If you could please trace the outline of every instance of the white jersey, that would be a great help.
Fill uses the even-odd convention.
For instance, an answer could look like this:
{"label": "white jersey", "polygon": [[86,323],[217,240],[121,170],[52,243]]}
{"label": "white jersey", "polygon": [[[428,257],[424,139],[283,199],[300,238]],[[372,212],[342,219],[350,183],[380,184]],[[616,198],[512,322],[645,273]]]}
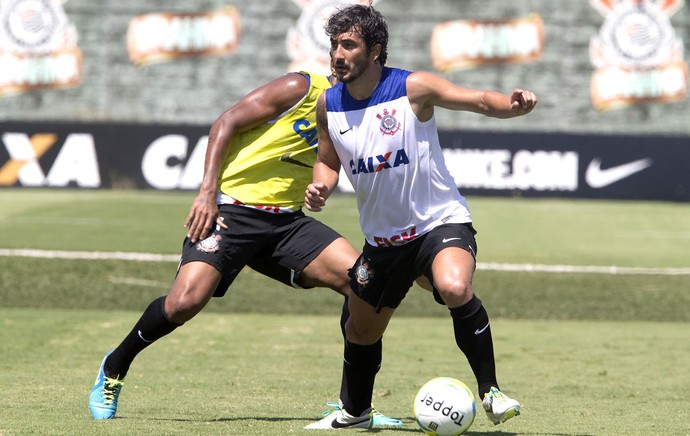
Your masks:
{"label": "white jersey", "polygon": [[447,169],[439,141],[434,117],[425,122],[419,122],[407,98],[406,79],[411,72],[392,68],[383,68],[381,80],[370,97],[364,100],[356,100],[351,97],[345,85],[341,83],[326,91],[326,104],[329,133],[344,169],[356,192],[361,228],[369,244],[381,247],[400,245],[445,223],[471,223],[471,216],[465,200]]}

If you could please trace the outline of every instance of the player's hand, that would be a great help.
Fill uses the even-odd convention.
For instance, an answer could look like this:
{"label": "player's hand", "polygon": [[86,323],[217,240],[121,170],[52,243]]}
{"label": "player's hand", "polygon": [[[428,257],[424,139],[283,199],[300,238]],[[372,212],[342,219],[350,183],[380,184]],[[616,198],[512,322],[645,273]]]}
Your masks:
{"label": "player's hand", "polygon": [[219,211],[216,202],[215,196],[210,197],[206,195],[199,194],[193,202],[188,216],[184,225],[188,229],[187,236],[192,244],[207,237],[212,227],[215,223],[225,229],[228,227],[223,222],[219,215]]}
{"label": "player's hand", "polygon": [[322,210],[322,209],[326,204],[326,199],[329,195],[329,191],[327,187],[322,183],[312,183],[307,186],[305,193],[305,205],[309,211],[317,212]]}
{"label": "player's hand", "polygon": [[533,92],[525,90],[519,89],[515,89],[511,96],[511,110],[517,115],[525,115],[533,110],[537,103],[537,97]]}

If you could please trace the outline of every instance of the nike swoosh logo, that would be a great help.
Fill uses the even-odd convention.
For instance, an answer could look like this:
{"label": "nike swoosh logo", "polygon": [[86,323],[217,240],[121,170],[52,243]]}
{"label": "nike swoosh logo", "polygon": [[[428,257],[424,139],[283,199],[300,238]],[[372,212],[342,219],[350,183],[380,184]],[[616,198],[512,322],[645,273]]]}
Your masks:
{"label": "nike swoosh logo", "polygon": [[490,323],[487,323],[487,325],[481,329],[479,329],[475,330],[474,334],[477,335],[481,334],[482,333],[489,327]]}
{"label": "nike swoosh logo", "polygon": [[345,130],[341,130],[339,131],[340,135],[342,135],[348,132],[354,128],[352,127],[349,128]]}
{"label": "nike swoosh logo", "polygon": [[331,426],[333,428],[342,428],[351,427],[361,423],[366,422],[370,420],[370,418],[368,415],[362,419],[358,421],[349,422],[345,423],[341,423],[337,418],[332,421]]}
{"label": "nike swoosh logo", "polygon": [[142,340],[147,343],[151,343],[155,341],[150,341],[144,338],[140,330],[137,331],[138,335],[141,339]]}
{"label": "nike swoosh logo", "polygon": [[652,165],[652,160],[648,158],[638,160],[624,164],[605,169],[601,169],[601,161],[598,157],[591,161],[586,170],[585,177],[586,183],[591,187],[596,189],[605,187],[630,176],[647,168]]}
{"label": "nike swoosh logo", "polygon": [[443,242],[444,244],[450,241],[455,240],[459,240],[463,239],[458,237],[454,237],[452,238],[445,238],[442,240],[442,244]]}
{"label": "nike swoosh logo", "polygon": [[292,164],[309,168],[313,168],[314,167],[303,162],[301,162],[292,158],[290,153],[285,153],[280,157],[280,161]]}

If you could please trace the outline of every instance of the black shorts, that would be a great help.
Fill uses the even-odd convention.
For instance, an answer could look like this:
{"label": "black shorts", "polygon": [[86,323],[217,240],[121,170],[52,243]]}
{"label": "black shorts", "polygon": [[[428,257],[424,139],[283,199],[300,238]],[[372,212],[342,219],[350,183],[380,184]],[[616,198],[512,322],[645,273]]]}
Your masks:
{"label": "black shorts", "polygon": [[304,287],[299,281],[299,276],[304,268],[316,258],[327,246],[341,236],[334,230],[300,211],[289,213],[275,214],[243,206],[231,205],[220,205],[220,214],[228,228],[225,230],[217,226],[207,238],[192,244],[187,237],[184,241],[180,266],[193,261],[200,261],[215,267],[222,275],[221,282],[214,293],[215,297],[223,296],[238,274],[246,265],[267,276],[292,287]]}
{"label": "black shorts", "polygon": [[[477,244],[474,236],[476,232],[470,222],[462,224],[444,224],[404,245],[391,247],[376,247],[366,243],[363,252],[350,272],[352,290],[361,298],[374,307],[379,313],[382,307],[397,308],[404,298],[418,276],[424,275],[433,283],[431,268],[435,256],[442,250],[448,247],[458,247],[470,252],[476,261]],[[434,294],[437,301],[443,303],[435,289]]]}

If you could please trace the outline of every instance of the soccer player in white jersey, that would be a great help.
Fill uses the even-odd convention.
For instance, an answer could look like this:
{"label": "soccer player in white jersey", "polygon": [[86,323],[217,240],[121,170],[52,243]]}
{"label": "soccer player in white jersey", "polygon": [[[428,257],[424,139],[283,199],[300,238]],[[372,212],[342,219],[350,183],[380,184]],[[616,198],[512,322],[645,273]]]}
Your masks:
{"label": "soccer player in white jersey", "polygon": [[319,133],[319,154],[313,172],[313,181],[305,191],[305,206],[312,211],[320,211],[337,185],[339,170],[343,167],[355,190],[361,225],[366,241],[361,255],[350,271],[352,291],[349,302],[351,315],[347,323],[340,407],[321,420],[306,427],[316,429],[359,427],[368,421],[374,380],[381,363],[381,350],[377,346],[392,316],[418,275],[424,275],[433,283],[435,296],[449,307],[457,345],[466,357],[477,379],[479,396],[489,419],[496,425],[519,414],[520,404],[502,393],[497,382],[491,329],[487,312],[471,288],[477,250],[471,216],[466,202],[445,165],[434,117],[434,107],[474,112],[492,117],[509,118],[528,114],[538,101],[533,92],[517,89],[510,94],[461,88],[431,73],[412,72],[386,67],[388,32],[384,17],[371,6],[354,5],[335,12],[326,24],[336,76],[340,83],[322,94],[317,104],[317,126]]}

